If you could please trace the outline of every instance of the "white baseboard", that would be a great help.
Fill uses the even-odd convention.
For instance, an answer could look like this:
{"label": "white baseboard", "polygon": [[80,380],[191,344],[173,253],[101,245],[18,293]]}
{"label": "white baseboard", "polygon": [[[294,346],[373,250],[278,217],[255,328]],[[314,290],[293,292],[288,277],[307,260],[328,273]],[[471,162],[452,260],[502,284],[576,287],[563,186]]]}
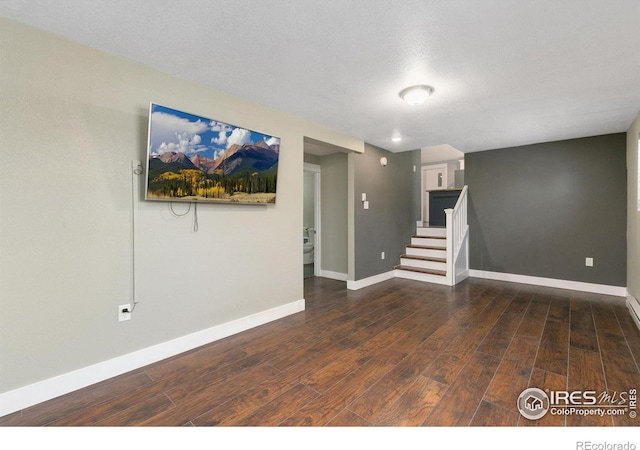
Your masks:
{"label": "white baseboard", "polygon": [[640,330],[640,302],[634,297],[628,293],[626,303],[632,317],[634,321]]}
{"label": "white baseboard", "polygon": [[395,270],[393,270],[388,272],[379,274],[374,276],[359,280],[355,281],[351,280],[347,281],[347,289],[352,290],[356,290],[394,278],[396,274]]}
{"label": "white baseboard", "polygon": [[622,287],[564,280],[522,275],[505,273],[502,273],[470,269],[469,274],[470,277],[487,279],[534,285],[587,292],[614,296],[625,297],[627,292],[626,287]]}
{"label": "white baseboard", "polygon": [[161,360],[235,334],[304,310],[306,301],[302,299],[200,331],[99,363],[1,394],[0,395],[0,417],[71,392]]}
{"label": "white baseboard", "polygon": [[463,271],[457,274],[456,273],[454,284],[460,283],[461,282],[466,279],[470,277],[470,271],[471,270],[467,269]]}
{"label": "white baseboard", "polygon": [[348,277],[347,273],[342,273],[324,270],[320,270],[320,277],[332,279],[340,281],[347,281]]}

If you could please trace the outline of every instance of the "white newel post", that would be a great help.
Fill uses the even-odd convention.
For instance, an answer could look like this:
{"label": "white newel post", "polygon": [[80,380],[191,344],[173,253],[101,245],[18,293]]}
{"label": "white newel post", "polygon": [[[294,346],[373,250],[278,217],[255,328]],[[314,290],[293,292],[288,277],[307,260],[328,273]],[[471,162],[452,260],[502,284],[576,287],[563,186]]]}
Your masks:
{"label": "white newel post", "polygon": [[451,287],[453,284],[454,268],[455,261],[454,260],[454,242],[453,238],[454,232],[453,215],[454,209],[445,209],[446,223],[446,263],[447,267],[446,272],[447,284]]}

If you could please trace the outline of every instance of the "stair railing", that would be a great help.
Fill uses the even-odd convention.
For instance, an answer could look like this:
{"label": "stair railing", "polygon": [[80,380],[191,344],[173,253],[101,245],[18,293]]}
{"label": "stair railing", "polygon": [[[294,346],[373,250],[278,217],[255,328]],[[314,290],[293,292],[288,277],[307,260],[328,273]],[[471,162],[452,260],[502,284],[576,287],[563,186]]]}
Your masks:
{"label": "stair railing", "polygon": [[453,209],[445,209],[446,221],[447,247],[447,280],[449,285],[452,286],[468,276],[469,268],[468,232],[467,209],[468,187],[465,185]]}

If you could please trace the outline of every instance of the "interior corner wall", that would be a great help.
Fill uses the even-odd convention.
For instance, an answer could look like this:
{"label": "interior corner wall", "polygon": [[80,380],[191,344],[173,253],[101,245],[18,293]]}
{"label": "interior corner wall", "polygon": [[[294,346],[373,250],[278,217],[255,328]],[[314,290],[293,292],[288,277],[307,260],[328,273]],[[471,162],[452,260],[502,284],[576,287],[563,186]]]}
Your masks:
{"label": "interior corner wall", "polygon": [[[400,258],[415,232],[417,222],[420,218],[420,150],[398,153],[394,153],[365,143],[365,153],[354,156],[354,244],[355,281],[391,271],[400,262]],[[365,192],[370,209],[364,209],[361,195]],[[379,163],[382,156],[387,158],[388,164],[384,167]],[[385,252],[385,259],[381,258],[381,252]]]}
{"label": "interior corner wall", "polygon": [[335,273],[348,274],[348,254],[347,250],[348,230],[348,191],[347,187],[348,177],[347,167],[348,163],[348,156],[344,153],[335,153],[320,157],[321,175],[321,260],[321,270]]}
{"label": "interior corner wall", "polygon": [[[470,269],[624,287],[627,280],[627,177],[625,157],[625,133],[613,134],[465,154],[465,181],[469,188]],[[585,267],[586,257],[594,258],[594,267]]]}
{"label": "interior corner wall", "polygon": [[627,288],[630,295],[640,301],[640,191],[638,185],[640,181],[639,156],[640,122],[640,113],[639,113],[627,132],[626,150],[628,194],[627,221]]}
{"label": "interior corner wall", "polygon": [[[307,136],[361,153],[364,142],[279,112],[271,110],[14,22],[0,19],[0,130],[2,154],[0,172],[0,394],[72,372],[193,333],[303,300],[303,275],[301,230],[303,221],[303,140]],[[148,111],[150,101],[281,137],[277,201],[275,205],[198,205],[198,232],[194,231],[194,213],[175,218],[166,202],[144,202],[142,192],[132,192],[131,161],[146,159]],[[133,301],[133,210],[137,219],[136,285],[139,302],[129,322],[117,322],[117,306]],[[183,212],[185,204],[175,205],[176,212]],[[268,264],[276,256],[279,264]]]}

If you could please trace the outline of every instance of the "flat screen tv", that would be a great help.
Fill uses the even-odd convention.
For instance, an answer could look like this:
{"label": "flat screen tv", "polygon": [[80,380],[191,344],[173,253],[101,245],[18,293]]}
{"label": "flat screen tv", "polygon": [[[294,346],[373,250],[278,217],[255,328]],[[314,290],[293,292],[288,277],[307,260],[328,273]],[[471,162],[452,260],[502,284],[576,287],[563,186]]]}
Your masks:
{"label": "flat screen tv", "polygon": [[275,203],[280,143],[280,138],[151,103],[149,114],[147,166],[145,200],[251,204],[262,204]]}

